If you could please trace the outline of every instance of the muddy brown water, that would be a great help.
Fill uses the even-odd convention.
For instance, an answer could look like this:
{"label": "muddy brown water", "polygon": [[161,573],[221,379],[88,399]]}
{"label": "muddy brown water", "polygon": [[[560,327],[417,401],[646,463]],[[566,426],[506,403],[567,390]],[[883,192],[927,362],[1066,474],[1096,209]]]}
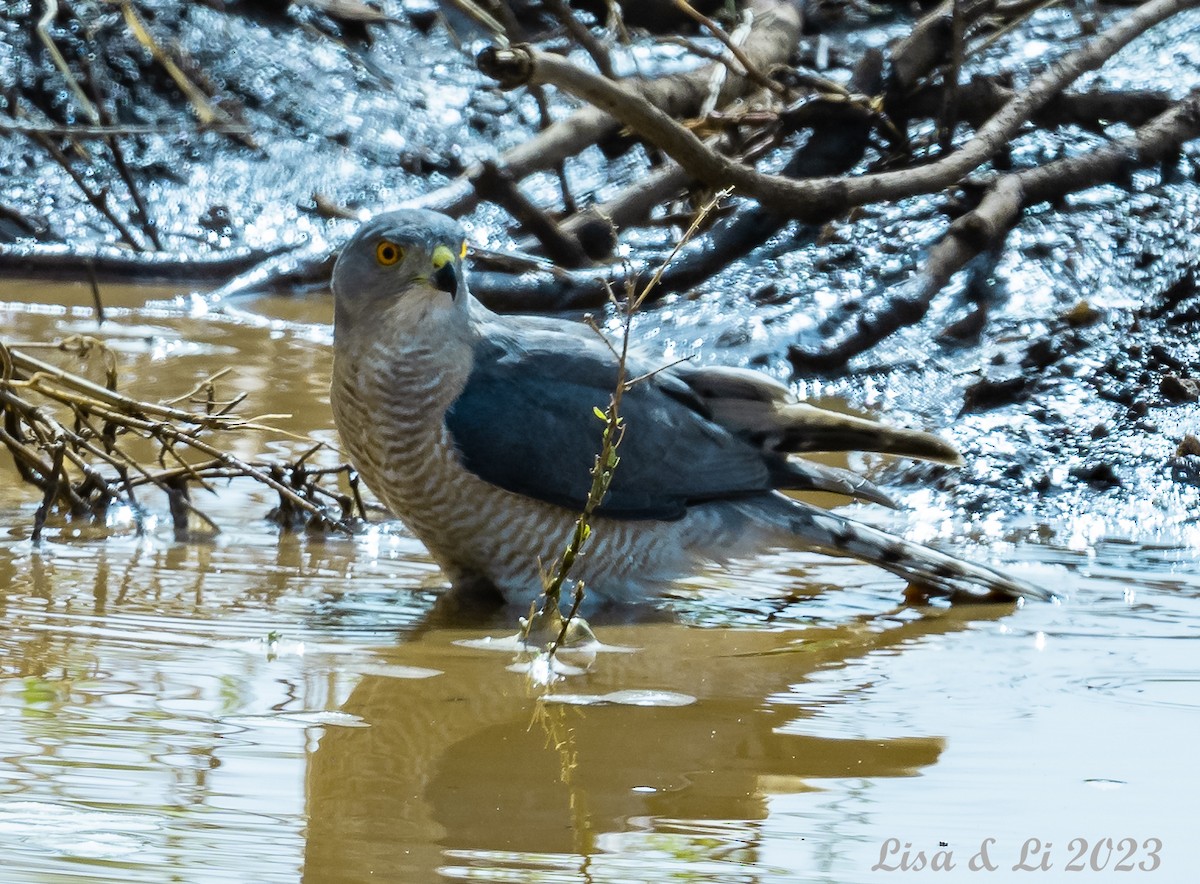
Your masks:
{"label": "muddy brown water", "polygon": [[[876,569],[795,552],[697,576],[652,611],[611,615],[595,624],[605,648],[548,689],[514,668],[512,611],[466,619],[437,605],[442,587],[436,568],[403,529],[386,523],[354,539],[282,535],[263,517],[273,501],[252,484],[234,482],[196,500],[225,530],[212,541],[174,542],[166,519],[144,537],[116,512],[107,528],[53,524],[39,547],[28,540],[38,495],[20,484],[6,457],[0,478],[0,882],[431,881],[695,881],[1090,880],[1130,868],[1125,880],[1186,881],[1197,867],[1195,735],[1200,725],[1200,578],[1195,547],[1146,547],[1107,538],[1103,511],[1081,513],[1065,548],[957,543],[934,494],[903,528],[973,555],[1002,557],[1017,572],[1063,591],[1063,604],[924,610],[898,607],[902,586]],[[248,393],[244,413],[290,413],[279,425],[334,443],[327,393],[330,352],[327,299],[259,300],[238,315],[211,315],[202,299],[171,300],[171,291],[105,290],[111,320],[97,330],[86,287],[5,282],[0,289],[0,328],[10,342],[95,333],[118,351],[124,388],[144,398],[174,398],[222,365],[234,366],[224,390]],[[246,457],[295,452],[302,443],[245,435],[237,448]]]}

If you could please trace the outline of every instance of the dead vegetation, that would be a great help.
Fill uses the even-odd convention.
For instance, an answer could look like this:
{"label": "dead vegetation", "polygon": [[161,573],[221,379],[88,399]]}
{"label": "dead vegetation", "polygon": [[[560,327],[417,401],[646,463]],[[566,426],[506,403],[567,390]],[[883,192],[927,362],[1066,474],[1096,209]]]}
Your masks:
{"label": "dead vegetation", "polygon": [[[529,89],[542,113],[542,129],[530,139],[409,202],[460,216],[486,200],[507,210],[526,257],[477,255],[472,289],[497,310],[574,310],[604,306],[606,287],[652,271],[664,254],[636,250],[615,258],[619,230],[666,223],[682,227],[714,191],[731,187],[739,198],[665,273],[655,297],[691,290],[792,223],[794,248],[818,241],[826,222],[851,220],[861,207],[923,195],[941,198],[948,219],[941,240],[928,248],[911,280],[883,284],[848,306],[820,349],[793,347],[788,356],[797,375],[836,372],[899,329],[919,321],[955,273],[993,265],[1022,214],[1034,206],[1107,182],[1122,183],[1135,168],[1174,166],[1183,144],[1200,134],[1200,98],[1141,90],[1071,89],[1141,35],[1200,4],[1200,0],[1151,0],[1138,6],[1014,0],[948,0],[927,6],[886,49],[837,59],[844,76],[830,75],[829,43],[812,34],[895,13],[855,4],[752,0],[733,8],[676,0],[653,4],[597,4],[591,13],[568,5],[456,0],[440,20],[465,42],[472,27],[495,42],[477,56],[478,69],[503,90]],[[161,276],[177,264],[181,274],[206,275],[205,263],[164,240],[121,146],[147,128],[118,123],[120,96],[128,96],[128,53],[145,79],[158,82],[200,131],[219,132],[253,150],[270,135],[250,130],[241,97],[212,78],[170,38],[171,18],[149,1],[102,2],[49,3],[37,22],[37,39],[53,69],[36,87],[10,89],[0,127],[30,139],[72,176],[84,198],[129,253],[154,252],[154,260],[79,249],[78,273]],[[307,29],[314,37],[356,47],[399,20],[361,3],[267,3],[257,14],[270,27]],[[563,164],[595,145],[613,160],[641,144],[652,165],[625,189],[599,202],[571,192]],[[328,248],[299,249],[252,267],[225,287],[229,294],[324,279],[329,271]],[[982,73],[980,59],[1031,19],[1059,8],[1059,38],[1015,67]],[[1074,131],[1097,133],[1103,143],[1039,165],[1010,169],[1013,149],[1039,132],[1070,140]],[[647,77],[615,75],[629,67],[630,47],[657,44],[682,46],[698,60],[691,69]],[[0,252],[0,267],[70,269],[72,255],[25,249]],[[523,185],[542,171],[558,175],[558,201],[533,200]],[[2,214],[32,238],[48,226],[8,205]],[[551,121],[554,92],[583,103],[566,117]],[[53,107],[42,93],[53,76],[72,98]],[[231,16],[252,14],[248,4],[208,3]],[[412,13],[417,29],[437,25]],[[626,19],[659,32],[632,31]],[[242,268],[265,256],[245,255]]]}
{"label": "dead vegetation", "polygon": [[[291,462],[246,461],[231,453],[227,438],[250,432],[285,435],[269,423],[279,415],[239,416],[235,411],[244,397],[221,401],[216,385],[229,370],[225,368],[173,401],[158,403],[138,399],[120,390],[120,374],[114,354],[95,338],[77,337],[52,344],[0,344],[0,442],[8,451],[21,478],[41,491],[42,501],[33,521],[32,540],[38,541],[51,515],[103,522],[116,507],[126,507],[135,529],[141,534],[149,511],[144,498],[154,490],[164,495],[177,539],[219,532],[219,525],[196,503],[196,491],[215,492],[214,482],[249,478],[274,492],[279,500],[269,517],[285,528],[350,532],[354,513],[364,514],[355,479],[347,467],[313,467],[306,463],[322,445],[317,442]],[[97,383],[32,354],[47,350],[103,364],[104,383]],[[350,495],[337,490],[338,476],[347,478]]]}
{"label": "dead vegetation", "polygon": [[[349,1],[173,4],[142,0],[9,4],[0,18],[17,67],[0,92],[0,133],[28,144],[31,165],[48,164],[68,174],[99,236],[80,242],[60,235],[58,220],[0,192],[0,271],[84,278],[231,279],[221,290],[227,296],[326,280],[333,246],[317,240],[272,251],[209,247],[225,223],[215,210],[192,231],[167,228],[151,193],[155,177],[171,170],[135,161],[153,141],[159,153],[213,146],[260,158],[278,132],[263,124],[264,95],[209,70],[177,37],[182,21],[202,5],[206,15],[253,18],[264,31],[294,30],[341,48],[364,81],[383,91],[396,87],[364,48],[388,28],[450,32],[463,50],[491,41],[476,58],[478,92],[530,94],[541,125],[529,139],[484,161],[444,159],[446,182],[407,202],[463,217],[487,201],[503,209],[523,254],[475,252],[471,280],[474,293],[497,311],[605,309],[609,285],[618,292],[659,266],[676,237],[655,228],[682,231],[716,191],[732,186],[735,195],[664,270],[651,297],[693,292],[786,228],[787,249],[820,244],[835,224],[848,239],[871,206],[924,197],[922,224],[935,205],[941,234],[907,246],[912,272],[880,278],[866,291],[847,292],[821,323],[819,340],[794,340],[786,355],[794,376],[837,375],[924,316],[958,278],[975,310],[944,333],[978,343],[993,327],[994,300],[982,293],[1024,215],[1102,183],[1126,188],[1136,169],[1160,169],[1162,180],[1188,175],[1186,143],[1200,135],[1200,97],[1083,80],[1156,27],[1173,28],[1200,0],[1151,0],[1142,4],[1003,0],[950,0],[912,5],[750,0],[735,5],[679,1],[578,4],[456,0],[429,14]],[[17,347],[5,361],[5,443],[52,509],[98,514],[118,500],[138,512],[136,493],[150,486],[168,495],[178,530],[203,519],[186,489],[231,476],[248,476],[277,492],[284,521],[343,524],[353,507],[333,489],[333,476],[305,465],[223,461],[218,439],[239,420],[214,403],[167,416],[104,387],[86,392],[26,361],[35,350]],[[622,163],[624,186],[596,194],[571,190],[568,164]],[[311,213],[341,231],[347,214],[393,207],[359,202],[348,206],[316,193]],[[865,49],[845,35],[886,24],[898,36],[880,49]],[[803,297],[804,279],[771,279],[772,304]],[[1038,52],[995,52],[1040,21]],[[136,436],[157,448],[140,459],[123,444]],[[354,134],[299,131],[341,147]],[[683,52],[670,67],[643,64],[644,58]],[[1018,395],[1027,395],[1033,382],[1022,376]]]}

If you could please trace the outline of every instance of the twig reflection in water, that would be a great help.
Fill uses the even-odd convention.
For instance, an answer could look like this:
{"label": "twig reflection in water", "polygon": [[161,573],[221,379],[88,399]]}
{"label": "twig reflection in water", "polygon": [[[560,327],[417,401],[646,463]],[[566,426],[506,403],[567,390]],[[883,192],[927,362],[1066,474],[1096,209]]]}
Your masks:
{"label": "twig reflection in water", "polygon": [[[575,870],[584,857],[603,862],[605,834],[625,832],[642,820],[659,832],[670,830],[669,820],[756,820],[766,818],[769,793],[811,789],[814,778],[910,776],[939,760],[944,741],[934,736],[873,739],[820,737],[796,732],[815,711],[787,699],[808,674],[844,667],[867,655],[971,627],[981,619],[1000,619],[1012,611],[1011,606],[984,606],[917,615],[912,610],[795,632],[692,629],[673,624],[604,625],[606,640],[645,649],[633,654],[601,654],[584,687],[595,694],[643,688],[695,696],[697,703],[666,708],[615,704],[536,712],[525,680],[504,669],[509,655],[461,649],[461,642],[479,635],[456,627],[431,628],[395,650],[396,663],[445,669],[444,675],[421,682],[365,676],[340,708],[371,725],[361,729],[330,729],[308,762],[306,879],[317,881],[361,881],[373,874],[428,881],[454,857],[473,856],[472,863],[499,863],[502,856],[557,857]],[[821,699],[820,708],[855,700],[853,695]],[[755,843],[752,824],[740,836]],[[530,714],[547,727],[530,727]]]}

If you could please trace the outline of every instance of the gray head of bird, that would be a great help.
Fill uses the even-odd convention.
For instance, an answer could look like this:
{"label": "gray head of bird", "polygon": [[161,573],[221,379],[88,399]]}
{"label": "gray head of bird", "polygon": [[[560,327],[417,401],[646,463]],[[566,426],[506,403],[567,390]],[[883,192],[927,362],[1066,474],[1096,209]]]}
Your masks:
{"label": "gray head of bird", "polygon": [[379,214],[364,224],[344,247],[335,264],[332,281],[335,304],[335,328],[344,329],[380,321],[384,314],[402,314],[418,319],[440,314],[467,316],[469,298],[462,264],[467,248],[465,233],[457,221],[442,214],[426,210],[408,209]]}

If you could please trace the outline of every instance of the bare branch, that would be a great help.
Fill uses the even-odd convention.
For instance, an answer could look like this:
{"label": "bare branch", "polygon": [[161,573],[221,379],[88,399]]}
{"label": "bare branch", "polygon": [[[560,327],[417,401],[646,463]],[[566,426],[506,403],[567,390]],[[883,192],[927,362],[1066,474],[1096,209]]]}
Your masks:
{"label": "bare branch", "polygon": [[670,115],[627,87],[582,70],[568,60],[527,46],[484,50],[476,60],[482,72],[499,80],[504,89],[529,84],[553,85],[576,96],[615,117],[668,154],[696,178],[714,187],[729,186],[782,214],[812,222],[826,220],[856,206],[932,192],[951,186],[992,158],[1038,110],[1082,74],[1098,67],[1146,30],[1184,10],[1200,6],[1200,0],[1150,0],[1076,51],[1055,63],[997,112],[959,150],[938,161],[919,168],[868,175],[856,179],[826,178],[798,181],[760,172],[715,153]]}
{"label": "bare branch", "polygon": [[[536,171],[552,167],[568,157],[616,132],[624,122],[595,106],[580,110],[504,154],[496,163],[518,180]],[[756,17],[743,52],[759,68],[785,62],[795,46],[801,30],[801,16],[796,6],[786,0],[754,0],[751,5]],[[673,115],[690,116],[698,111],[708,93],[710,75],[716,69],[725,69],[721,62],[682,73],[650,80],[634,78],[619,81],[621,88],[642,96],[648,102]],[[436,191],[406,202],[404,206],[436,209],[451,214],[469,210],[474,204],[475,195],[469,179],[478,170],[470,169],[457,180]],[[722,104],[748,92],[756,86],[743,76],[728,77],[720,90],[718,103]]]}
{"label": "bare branch", "polygon": [[1200,91],[1195,92],[1127,137],[1081,155],[1058,160],[1039,167],[990,178],[985,194],[975,209],[957,219],[930,252],[921,272],[901,286],[901,293],[893,298],[887,309],[867,318],[858,318],[851,333],[823,351],[811,352],[792,347],[788,357],[798,372],[825,371],[838,368],[900,329],[922,320],[935,296],[944,288],[952,276],[983,251],[997,246],[1019,220],[1022,212],[1033,205],[1103,183],[1123,170],[1156,164],[1179,149],[1184,142],[1200,136]]}

